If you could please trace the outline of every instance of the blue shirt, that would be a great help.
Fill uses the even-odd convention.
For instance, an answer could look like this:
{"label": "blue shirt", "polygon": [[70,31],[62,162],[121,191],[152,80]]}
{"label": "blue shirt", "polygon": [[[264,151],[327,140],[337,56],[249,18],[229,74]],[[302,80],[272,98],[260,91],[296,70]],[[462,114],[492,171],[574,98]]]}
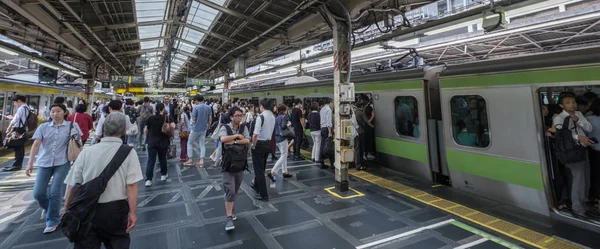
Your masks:
{"label": "blue shirt", "polygon": [[208,126],[208,122],[211,115],[212,111],[209,106],[203,103],[201,103],[195,106],[194,107],[191,116],[193,120],[195,117],[195,121],[193,124],[192,130],[195,132],[203,132],[207,130]]}
{"label": "blue shirt", "polygon": [[[37,167],[49,167],[63,165],[67,163],[67,146],[71,133],[69,129],[71,122],[66,120],[57,126],[52,121],[41,124],[36,130],[32,138],[32,139],[42,141],[37,157],[36,162]],[[81,132],[78,127],[77,123],[73,123],[73,128],[77,134],[81,135]]]}
{"label": "blue shirt", "polygon": [[276,136],[276,142],[279,143],[285,140],[285,138],[281,136],[281,129],[285,126],[286,126],[288,121],[286,116],[282,114],[280,114],[276,117],[275,121],[275,125],[274,132]]}

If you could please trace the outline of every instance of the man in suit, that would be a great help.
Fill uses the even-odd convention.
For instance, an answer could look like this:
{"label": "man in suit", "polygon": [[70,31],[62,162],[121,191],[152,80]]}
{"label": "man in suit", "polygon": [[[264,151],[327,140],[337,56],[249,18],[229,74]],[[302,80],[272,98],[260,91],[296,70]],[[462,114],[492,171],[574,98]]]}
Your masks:
{"label": "man in suit", "polygon": [[171,103],[169,96],[165,96],[163,100],[164,106],[165,104],[165,114],[171,118],[171,120],[175,120],[175,105]]}

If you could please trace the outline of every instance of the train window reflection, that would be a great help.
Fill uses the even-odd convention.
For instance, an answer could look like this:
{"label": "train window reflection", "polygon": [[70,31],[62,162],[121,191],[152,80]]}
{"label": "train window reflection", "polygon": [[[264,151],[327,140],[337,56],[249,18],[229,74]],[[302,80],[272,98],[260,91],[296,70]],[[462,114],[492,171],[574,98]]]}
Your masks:
{"label": "train window reflection", "polygon": [[451,105],[451,114],[453,138],[457,144],[464,146],[486,148],[490,142],[487,111],[485,99],[481,96],[477,95],[461,95],[452,97],[450,105]]}
{"label": "train window reflection", "polygon": [[398,135],[404,136],[415,137],[415,138],[419,137],[418,107],[416,98],[412,96],[399,96],[394,99],[395,107],[395,121],[396,131]]}

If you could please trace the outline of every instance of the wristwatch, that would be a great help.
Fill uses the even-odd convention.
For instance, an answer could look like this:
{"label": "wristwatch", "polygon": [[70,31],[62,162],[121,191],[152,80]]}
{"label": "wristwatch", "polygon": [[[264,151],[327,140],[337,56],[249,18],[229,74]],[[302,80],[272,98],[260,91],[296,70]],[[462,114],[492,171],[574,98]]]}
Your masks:
{"label": "wristwatch", "polygon": [[234,144],[237,144],[239,142],[236,140],[234,140]]}

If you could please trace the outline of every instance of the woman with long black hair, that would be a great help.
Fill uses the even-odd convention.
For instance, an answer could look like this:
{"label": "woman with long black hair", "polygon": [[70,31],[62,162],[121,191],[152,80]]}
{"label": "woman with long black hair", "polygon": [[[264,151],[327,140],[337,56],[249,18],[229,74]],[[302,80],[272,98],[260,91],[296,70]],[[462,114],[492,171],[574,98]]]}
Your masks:
{"label": "woman with long black hair", "polygon": [[145,133],[147,134],[148,154],[148,159],[146,169],[146,179],[145,186],[148,187],[152,186],[152,182],[154,174],[154,167],[156,163],[156,157],[158,156],[161,172],[161,181],[166,181],[168,175],[167,172],[167,153],[171,137],[167,134],[163,133],[162,128],[166,122],[173,130],[176,127],[175,123],[170,119],[168,115],[165,115],[165,105],[159,102],[156,106],[156,115],[149,117],[146,123]]}

